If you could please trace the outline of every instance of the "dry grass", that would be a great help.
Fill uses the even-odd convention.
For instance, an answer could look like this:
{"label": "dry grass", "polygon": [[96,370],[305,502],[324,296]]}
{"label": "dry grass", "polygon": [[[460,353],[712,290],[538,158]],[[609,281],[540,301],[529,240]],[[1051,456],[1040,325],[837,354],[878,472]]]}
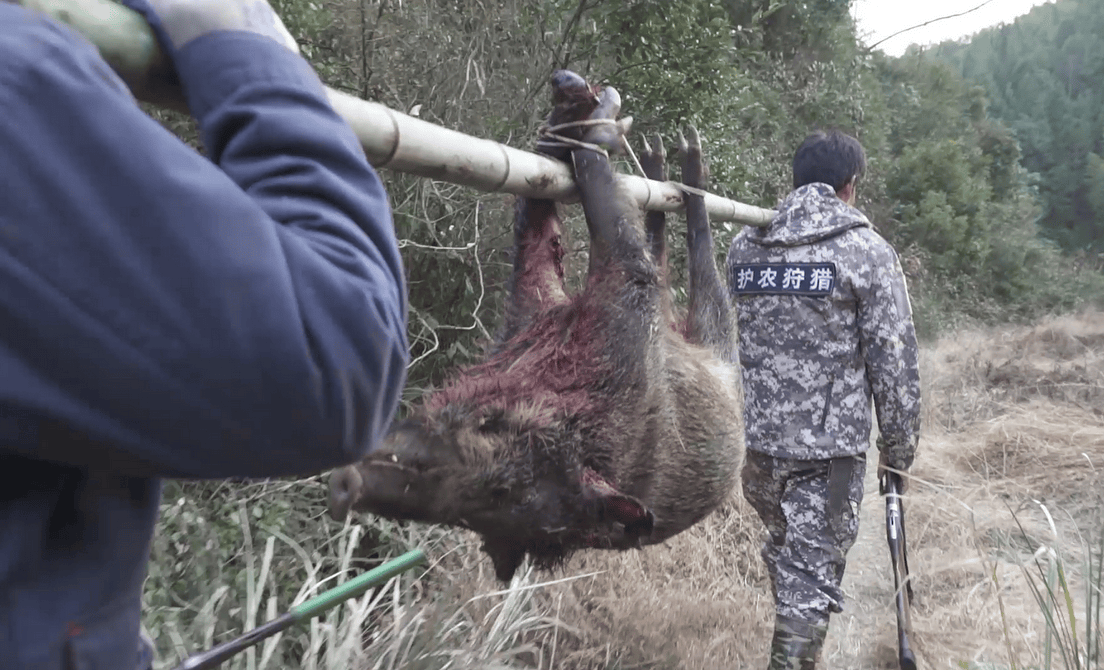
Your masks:
{"label": "dry grass", "polygon": [[[526,573],[504,590],[494,579],[489,562],[478,550],[478,538],[468,533],[454,532],[429,553],[438,555],[434,565],[409,587],[422,597],[406,616],[405,628],[419,627],[438,640],[427,652],[439,661],[424,663],[410,653],[398,667],[707,668],[722,660],[734,668],[764,654],[772,608],[752,529],[758,522],[743,500],[736,496],[707,521],[660,546],[629,553],[589,552],[577,555],[559,575]],[[369,643],[362,656],[363,668],[392,667],[383,657],[394,644],[394,612],[383,611],[366,637]],[[503,629],[502,619],[522,622],[513,636]],[[452,658],[449,663],[440,662],[446,653]]]}
{"label": "dry grass", "polygon": [[[773,618],[768,583],[758,554],[760,523],[737,491],[723,509],[664,545],[628,553],[586,552],[576,555],[558,575],[523,574],[506,590],[498,584],[474,534],[365,518],[357,525],[319,529],[324,542],[288,527],[277,543],[277,558],[265,578],[272,540],[263,541],[268,522],[256,524],[245,573],[259,587],[242,591],[227,573],[188,596],[194,610],[209,602],[217,582],[232,584],[230,593],[191,623],[165,606],[149,619],[174,635],[161,636],[162,668],[194,649],[242,630],[241,601],[258,624],[284,608],[286,596],[260,585],[288,579],[300,598],[333,585],[322,579],[336,567],[346,571],[356,532],[365,531],[372,541],[361,543],[361,555],[382,542],[381,557],[419,545],[431,558],[431,565],[326,616],[229,667],[412,668],[764,668]],[[1083,313],[1027,328],[961,332],[924,348],[922,360],[926,407],[921,445],[906,506],[911,566],[915,583],[914,642],[921,668],[1041,668],[1045,624],[1021,566],[1053,549],[1062,554],[1081,617],[1079,559],[1084,555],[1078,529],[1101,532],[1101,474],[1104,470],[1104,313]],[[870,467],[859,540],[849,555],[846,612],[834,617],[820,667],[853,670],[896,668],[896,637],[892,585],[884,534],[884,508]],[[299,541],[306,549],[281,560],[281,545]],[[320,508],[303,517],[303,524],[318,523]],[[178,529],[182,537],[195,537],[195,524]],[[161,530],[167,541],[174,526],[165,521]],[[174,560],[168,545],[158,564]],[[314,481],[311,495],[322,499],[321,485]],[[169,588],[161,580],[147,591]]]}
{"label": "dry grass", "polygon": [[[926,407],[923,437],[907,505],[911,565],[915,581],[914,642],[922,668],[964,668],[1038,667],[1045,626],[1021,567],[1041,545],[1060,548],[1076,560],[1081,554],[1076,528],[1099,522],[1101,474],[1104,470],[1104,313],[1087,313],[1057,319],[1035,327],[958,333],[925,348],[922,360]],[[532,589],[532,574],[522,583],[530,616],[546,625],[515,640],[531,652],[511,655],[511,667],[574,668],[700,668],[765,666],[773,609],[758,551],[759,521],[736,492],[726,508],[664,545],[622,554],[588,552],[573,558],[559,577],[582,577]],[[849,556],[847,611],[834,618],[822,661],[825,668],[896,668],[896,632],[881,503],[871,467],[860,539]],[[510,595],[479,596],[498,589],[473,538],[459,533],[447,569],[434,571],[438,589],[423,591],[437,609],[461,602],[474,628]],[[1040,507],[1044,504],[1056,521],[1057,538]]]}
{"label": "dry grass", "polygon": [[[590,552],[571,562],[570,570],[603,570],[603,574],[587,582],[574,583],[564,596],[563,620],[586,632],[581,641],[587,644],[575,654],[590,667],[606,667],[606,655],[618,661],[616,667],[683,668],[741,667],[764,652],[772,610],[766,576],[758,556],[757,519],[744,501],[735,495],[728,505],[702,523],[661,546],[624,554]],[[609,649],[601,656],[592,652],[609,645]],[[592,650],[588,659],[583,651]]]}
{"label": "dry grass", "polygon": [[[908,507],[912,565],[916,578],[917,610],[914,625],[924,667],[952,668],[964,663],[1009,667],[1011,660],[1022,667],[1038,663],[1045,622],[1019,567],[1042,545],[1060,548],[1075,561],[1083,554],[1077,528],[1100,529],[1100,487],[1104,464],[1104,313],[1088,313],[1056,319],[1034,327],[959,333],[925,349],[923,360],[926,406],[924,433]],[[1057,538],[1043,511],[1044,504],[1057,523]],[[892,641],[891,632],[878,633]],[[852,560],[863,552],[858,546]]]}

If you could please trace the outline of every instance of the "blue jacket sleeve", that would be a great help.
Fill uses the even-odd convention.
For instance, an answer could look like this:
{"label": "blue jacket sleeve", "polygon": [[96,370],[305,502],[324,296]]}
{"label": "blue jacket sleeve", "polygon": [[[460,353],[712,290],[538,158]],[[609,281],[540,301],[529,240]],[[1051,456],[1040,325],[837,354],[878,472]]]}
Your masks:
{"label": "blue jacket sleeve", "polygon": [[269,40],[245,33],[220,32],[197,39],[177,54],[177,68],[210,159],[198,154],[146,116],[89,43],[52,21],[20,15],[0,30],[0,352],[0,418],[39,417],[39,439],[8,440],[8,448],[43,459],[106,468],[122,474],[183,477],[272,476],[313,472],[356,460],[384,433],[397,407],[407,365],[406,287],[386,193],[349,128],[330,107],[318,78],[304,60]]}

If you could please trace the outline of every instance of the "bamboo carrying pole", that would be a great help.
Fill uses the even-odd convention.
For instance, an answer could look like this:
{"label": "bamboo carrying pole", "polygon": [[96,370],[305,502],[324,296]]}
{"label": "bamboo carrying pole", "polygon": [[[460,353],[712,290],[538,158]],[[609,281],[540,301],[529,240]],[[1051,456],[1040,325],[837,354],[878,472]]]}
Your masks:
{"label": "bamboo carrying pole", "polygon": [[[327,87],[326,92],[336,112],[351,126],[362,145],[369,161],[375,166],[495,192],[502,192],[531,197],[546,197],[565,202],[578,202],[578,195],[568,166],[537,154],[444,128],[373,102],[365,101]],[[186,112],[187,108],[173,73],[146,21],[139,14],[111,0],[13,0],[18,4],[41,12],[73,27],[90,41],[140,100]],[[682,208],[682,193],[674,184],[621,174],[621,179],[643,210],[675,211]],[[706,193],[705,207],[714,221],[732,221],[752,225],[766,225],[775,212]]]}

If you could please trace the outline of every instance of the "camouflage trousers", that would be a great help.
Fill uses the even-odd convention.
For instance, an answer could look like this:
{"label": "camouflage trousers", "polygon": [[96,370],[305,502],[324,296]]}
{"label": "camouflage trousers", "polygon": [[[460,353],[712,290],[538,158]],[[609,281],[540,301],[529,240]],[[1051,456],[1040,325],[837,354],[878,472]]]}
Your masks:
{"label": "camouflage trousers", "polygon": [[827,624],[830,613],[841,613],[844,600],[841,585],[846,563],[846,554],[856,541],[866,468],[866,454],[844,458],[812,461],[777,458],[748,450],[742,476],[744,495],[766,525],[767,537],[762,550],[762,556],[771,578],[777,614],[813,625]]}

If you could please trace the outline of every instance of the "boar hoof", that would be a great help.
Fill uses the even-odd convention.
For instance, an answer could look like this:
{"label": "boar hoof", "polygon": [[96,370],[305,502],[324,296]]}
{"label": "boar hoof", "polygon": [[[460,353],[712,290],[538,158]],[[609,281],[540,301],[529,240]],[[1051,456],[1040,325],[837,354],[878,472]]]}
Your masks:
{"label": "boar hoof", "polygon": [[559,104],[576,97],[584,97],[592,94],[592,89],[580,75],[568,70],[558,70],[553,73],[550,81],[553,95],[553,104]]}

